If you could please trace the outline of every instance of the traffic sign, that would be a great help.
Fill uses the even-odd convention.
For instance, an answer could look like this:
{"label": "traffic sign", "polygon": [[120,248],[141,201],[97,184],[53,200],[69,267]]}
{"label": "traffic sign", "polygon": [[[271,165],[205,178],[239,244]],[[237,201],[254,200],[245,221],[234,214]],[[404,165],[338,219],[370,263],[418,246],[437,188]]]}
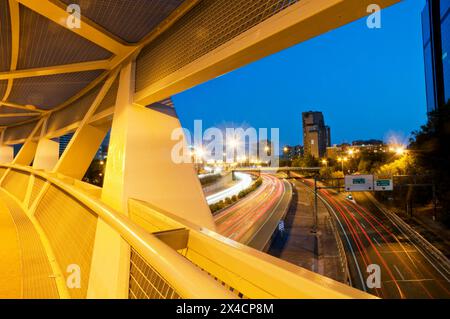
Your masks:
{"label": "traffic sign", "polygon": [[373,175],[346,175],[345,178],[345,187],[346,191],[350,191],[354,192],[361,191],[373,191],[374,189],[374,180]]}
{"label": "traffic sign", "polygon": [[376,178],[374,187],[375,191],[392,191],[393,189],[393,180],[391,179],[377,179]]}

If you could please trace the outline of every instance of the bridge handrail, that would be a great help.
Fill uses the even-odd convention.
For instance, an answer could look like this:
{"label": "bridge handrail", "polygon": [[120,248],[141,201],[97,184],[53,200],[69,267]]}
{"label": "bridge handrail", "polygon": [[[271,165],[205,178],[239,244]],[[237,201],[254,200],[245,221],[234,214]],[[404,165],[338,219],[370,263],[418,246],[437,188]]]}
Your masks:
{"label": "bridge handrail", "polygon": [[212,278],[189,261],[171,248],[141,227],[134,223],[122,214],[77,188],[59,179],[57,174],[32,169],[31,167],[6,164],[1,164],[0,167],[9,168],[38,176],[42,178],[68,194],[94,212],[121,235],[145,260],[149,264],[160,273],[163,278],[170,284],[181,297],[190,299],[201,298],[221,299],[226,298],[235,298],[235,296],[229,292],[220,285]]}

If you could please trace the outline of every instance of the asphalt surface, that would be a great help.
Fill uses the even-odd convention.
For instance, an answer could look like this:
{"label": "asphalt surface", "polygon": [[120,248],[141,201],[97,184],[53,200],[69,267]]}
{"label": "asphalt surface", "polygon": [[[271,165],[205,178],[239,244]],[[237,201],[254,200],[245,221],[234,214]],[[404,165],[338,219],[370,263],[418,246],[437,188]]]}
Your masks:
{"label": "asphalt surface", "polygon": [[217,232],[224,236],[239,242],[246,244],[254,238],[257,233],[261,230],[274,213],[278,211],[286,190],[286,186],[284,182],[276,177],[264,174],[261,177],[263,181],[260,187],[235,204],[227,208],[214,216],[217,228]]}
{"label": "asphalt surface", "polygon": [[[320,197],[332,208],[331,212],[337,220],[340,232],[347,254],[351,278],[354,286],[382,298],[450,298],[450,275],[447,268],[442,265],[425,247],[420,245],[417,240],[404,232],[401,227],[380,208],[372,202],[365,193],[353,193],[354,200],[352,201],[346,198],[348,193],[337,193],[332,190],[319,190]],[[381,282],[379,288],[367,286],[367,278],[369,277],[368,266],[373,264],[378,265],[380,270]],[[305,181],[310,187],[314,183],[310,181]]]}

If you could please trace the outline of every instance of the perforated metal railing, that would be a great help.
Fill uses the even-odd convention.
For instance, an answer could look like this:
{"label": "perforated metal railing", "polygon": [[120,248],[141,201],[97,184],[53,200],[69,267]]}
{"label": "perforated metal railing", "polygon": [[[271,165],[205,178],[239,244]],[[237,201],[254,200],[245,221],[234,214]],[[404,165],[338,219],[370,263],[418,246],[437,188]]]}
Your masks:
{"label": "perforated metal railing", "polygon": [[[89,234],[93,234],[95,222],[92,218],[99,217],[121,236],[131,246],[131,256],[129,298],[337,298],[368,298],[372,296],[322,276],[316,274],[227,239],[215,233],[174,216],[147,203],[129,200],[130,218],[112,210],[88,192],[84,191],[67,177],[51,175],[28,167],[13,165],[0,165],[0,168],[7,168],[35,178],[27,178],[36,181],[39,177],[49,184],[44,195],[37,196],[38,205],[35,214],[53,249],[58,263],[67,264],[68,260],[86,265],[90,261],[94,236],[88,240],[77,237],[79,232],[82,236],[84,230],[73,230],[78,226],[89,230]],[[86,290],[80,291],[70,296],[77,298],[86,298]],[[55,223],[58,213],[62,210],[67,210],[60,223]],[[10,196],[23,203],[10,192]],[[139,220],[139,225],[132,221]],[[87,288],[87,280],[83,284]]]}
{"label": "perforated metal railing", "polygon": [[130,266],[129,297],[131,299],[181,299],[180,295],[175,290],[150,264],[146,262],[144,258],[135,250],[131,248]]}
{"label": "perforated metal railing", "polygon": [[[157,237],[171,246],[175,250],[212,278],[225,289],[239,298],[371,298],[372,296],[359,291],[341,283],[314,273],[223,237],[213,232],[193,224],[145,202],[136,200],[129,200],[129,215],[132,221],[136,222],[150,233],[157,234]],[[162,232],[167,236],[158,236]],[[184,228],[184,232],[179,230]],[[183,234],[188,234],[187,238]]]}
{"label": "perforated metal railing", "polygon": [[[12,185],[12,180],[24,176],[28,182],[35,183],[29,187],[21,185],[31,193],[24,198],[34,198],[36,209],[34,213],[37,222],[44,232],[58,263],[62,265],[67,265],[69,261],[80,265],[88,274],[90,263],[92,259],[92,249],[95,238],[95,225],[99,216],[129,244],[131,249],[129,294],[129,298],[234,298],[232,294],[215,281],[203,271],[154,236],[132,222],[128,218],[106,206],[90,193],[84,190],[87,186],[81,187],[79,181],[73,181],[63,176],[50,175],[40,171],[36,171],[29,167],[14,165],[0,165],[0,173],[5,176],[0,176],[4,182],[7,177],[11,180],[7,185]],[[72,298],[83,298],[87,297],[88,276],[83,276],[82,289],[68,292]],[[3,188],[4,192],[28,208],[21,194],[18,198],[15,193]]]}
{"label": "perforated metal railing", "polygon": [[136,71],[136,92],[183,67],[262,22],[300,0],[203,0],[158,38],[143,49],[137,60]]}

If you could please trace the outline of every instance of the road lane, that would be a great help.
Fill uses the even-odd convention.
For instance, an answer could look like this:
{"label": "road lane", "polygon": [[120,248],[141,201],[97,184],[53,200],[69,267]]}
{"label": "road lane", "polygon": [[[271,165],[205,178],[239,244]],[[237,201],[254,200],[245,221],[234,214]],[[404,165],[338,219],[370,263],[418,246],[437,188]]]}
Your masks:
{"label": "road lane", "polygon": [[[343,226],[345,233],[350,235],[348,240],[344,240],[350,257],[351,252],[356,253],[356,258],[348,258],[352,281],[356,287],[383,298],[450,298],[450,288],[448,279],[444,270],[437,267],[433,257],[428,255],[423,248],[417,246],[414,241],[401,231],[400,227],[371,202],[364,193],[353,193],[354,202],[346,199],[345,194],[337,194],[333,191],[320,189],[319,194],[333,209],[338,220]],[[357,268],[363,271],[364,280],[368,275],[366,269],[369,264],[376,264],[380,266],[381,274],[381,288],[369,288],[360,278],[357,274]],[[311,187],[312,181],[305,181]]]}
{"label": "road lane", "polygon": [[282,199],[285,191],[285,186],[282,180],[270,175],[264,174],[261,177],[263,181],[259,188],[237,203],[222,211],[214,217],[217,227],[217,231],[222,235],[242,243],[246,243],[253,238],[256,233],[260,230],[262,226],[277,208],[279,203]]}

